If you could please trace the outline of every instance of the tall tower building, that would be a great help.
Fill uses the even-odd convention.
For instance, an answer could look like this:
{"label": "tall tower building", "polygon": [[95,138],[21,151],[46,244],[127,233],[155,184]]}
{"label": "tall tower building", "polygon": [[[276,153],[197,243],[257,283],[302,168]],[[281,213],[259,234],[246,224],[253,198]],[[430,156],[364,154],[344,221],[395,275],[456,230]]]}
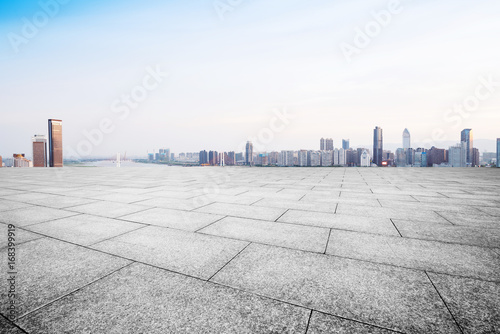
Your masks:
{"label": "tall tower building", "polygon": [[252,165],[253,163],[253,146],[252,142],[248,141],[247,141],[246,145],[245,156],[245,164],[248,165]]}
{"label": "tall tower building", "polygon": [[334,149],[333,143],[333,139],[331,138],[327,138],[325,141],[325,150],[329,151],[333,151]]}
{"label": "tall tower building", "polygon": [[345,140],[343,138],[342,143],[342,147],[344,150],[348,150],[350,148],[350,144],[349,139]]}
{"label": "tall tower building", "polygon": [[50,119],[48,121],[49,145],[49,167],[63,167],[62,139],[62,120]]}
{"label": "tall tower building", "polygon": [[376,165],[381,166],[382,166],[383,154],[383,132],[381,128],[377,126],[374,130],[373,151],[373,161]]}
{"label": "tall tower building", "polygon": [[33,167],[47,167],[47,140],[46,136],[42,135],[35,135],[32,137],[33,151]]}
{"label": "tall tower building", "polygon": [[326,139],[322,138],[320,140],[320,150],[325,150],[325,140]]}
{"label": "tall tower building", "polygon": [[461,142],[465,142],[466,152],[466,161],[467,165],[472,165],[473,163],[473,136],[472,129],[464,129],[461,133]]}
{"label": "tall tower building", "polygon": [[403,139],[403,149],[406,150],[410,148],[411,148],[411,138],[409,130],[406,128],[405,128],[402,135]]}
{"label": "tall tower building", "polygon": [[497,158],[496,162],[496,166],[500,168],[500,138],[497,138],[497,147],[496,158]]}

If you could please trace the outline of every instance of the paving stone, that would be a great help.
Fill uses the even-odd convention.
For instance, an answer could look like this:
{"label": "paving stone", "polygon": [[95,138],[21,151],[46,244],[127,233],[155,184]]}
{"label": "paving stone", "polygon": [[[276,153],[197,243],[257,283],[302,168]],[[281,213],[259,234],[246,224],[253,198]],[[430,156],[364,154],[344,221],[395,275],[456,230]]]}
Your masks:
{"label": "paving stone", "polygon": [[133,204],[151,207],[156,207],[169,209],[184,210],[190,211],[205,205],[212,203],[213,201],[202,203],[204,202],[198,203],[197,198],[189,199],[180,199],[161,197],[156,198],[152,198],[147,200],[136,202]]}
{"label": "paving stone", "polygon": [[48,221],[72,216],[77,215],[77,213],[73,212],[50,208],[35,206],[30,206],[32,207],[23,208],[2,212],[0,216],[0,222],[8,224],[13,224],[16,226],[26,226],[39,223]]}
{"label": "paving stone", "polygon": [[241,218],[227,217],[199,231],[201,233],[214,235],[267,244],[323,253],[327,244],[329,233],[329,229],[324,228],[304,226],[263,221]]}
{"label": "paving stone", "polygon": [[429,273],[431,279],[444,299],[463,331],[470,334],[481,333],[500,333],[500,284],[467,278],[453,276],[441,274]]}
{"label": "paving stone", "polygon": [[54,197],[52,196],[47,198],[32,200],[29,201],[30,204],[60,209],[96,202],[95,200],[75,197],[65,196],[58,196]]}
{"label": "paving stone", "polygon": [[59,239],[81,245],[90,245],[110,238],[145,226],[145,225],[113,219],[82,214],[79,215],[52,221],[25,227],[30,231],[37,232]]}
{"label": "paving stone", "polygon": [[32,205],[25,203],[0,199],[0,212],[3,211],[5,211],[17,209],[24,208],[32,206]]}
{"label": "paving stone", "polygon": [[71,211],[93,215],[101,216],[111,218],[118,218],[118,217],[145,210],[148,208],[140,205],[112,202],[106,201],[99,201],[94,203],[71,207],[66,210]]}
{"label": "paving stone", "polygon": [[336,230],[331,233],[326,253],[328,254],[395,265],[405,267],[471,277],[480,278],[487,280],[500,281],[500,254],[492,249],[480,247],[406,238],[386,236],[346,231]]}
{"label": "paving stone", "polygon": [[437,213],[446,219],[446,220],[455,225],[460,225],[476,227],[481,228],[500,228],[500,219],[492,216],[484,212],[448,212],[440,211]]}
{"label": "paving stone", "polygon": [[316,226],[330,228],[364,232],[388,235],[399,236],[399,234],[389,218],[372,218],[364,216],[357,216],[325,213],[297,210],[288,210],[285,214],[278,219],[278,222],[284,222],[296,224]]}
{"label": "paving stone", "polygon": [[401,268],[333,257],[325,255],[256,244],[251,244],[212,279],[216,282],[280,300],[350,319],[409,333],[459,333],[453,320],[425,273]]}
{"label": "paving stone", "polygon": [[274,199],[265,198],[255,203],[251,206],[264,207],[278,208],[287,209],[294,209],[308,211],[319,212],[336,213],[337,203],[321,203],[301,201],[280,200]]}
{"label": "paving stone", "polygon": [[219,215],[202,213],[158,208],[154,208],[152,209],[121,217],[120,219],[142,223],[179,229],[189,231],[195,231],[223,218],[225,216]]}
{"label": "paving stone", "polygon": [[267,220],[273,221],[279,218],[286,210],[282,209],[274,208],[269,208],[253,206],[234,204],[218,203],[214,203],[201,208],[195,210],[195,211],[215,214],[232,216],[236,217]]}
{"label": "paving stone", "polygon": [[343,334],[349,334],[353,333],[364,334],[387,334],[398,333],[393,331],[372,326],[358,322],[314,311],[313,311],[308,329],[307,334],[324,334],[328,333]]}
{"label": "paving stone", "polygon": [[0,333],[5,334],[23,334],[27,333],[15,326],[13,322],[8,320],[1,315],[0,316]]}
{"label": "paving stone", "polygon": [[123,203],[132,203],[146,200],[151,198],[151,196],[134,194],[124,193],[111,193],[107,194],[103,194],[91,197],[94,199],[106,201],[116,202]]}
{"label": "paving stone", "polygon": [[394,220],[394,223],[403,237],[431,240],[464,244],[486,247],[496,247],[500,248],[500,228],[498,229],[481,228],[466,226],[460,226],[448,224],[439,224],[428,222],[419,222],[400,220]]}
{"label": "paving stone", "polygon": [[[44,236],[34,233],[19,228],[11,229],[11,233],[15,233],[11,237],[15,239],[10,242],[14,242],[15,246],[19,245],[26,242],[44,237]],[[0,249],[8,246],[9,240],[9,224],[0,223]]]}
{"label": "paving stone", "polygon": [[337,208],[336,213],[343,214],[350,214],[354,213],[357,215],[362,216],[383,218],[402,219],[407,219],[421,221],[426,221],[445,222],[445,219],[436,213],[432,211],[420,210],[421,211],[409,210],[405,208],[401,208],[399,209],[393,208],[358,206],[351,204],[339,203]]}
{"label": "paving stone", "polygon": [[194,333],[305,333],[309,310],[240,291],[168,272],[140,264],[134,264],[109,276],[22,319],[22,326],[28,330],[47,333]]}
{"label": "paving stone", "polygon": [[192,233],[178,230],[149,226],[91,246],[91,247],[109,253],[160,267],[200,278],[208,279],[246,246],[248,242]]}
{"label": "paving stone", "polygon": [[[43,238],[21,244],[16,247],[16,267],[17,273],[16,285],[19,316],[30,312],[36,309],[117,269],[129,263],[129,261],[60,241],[47,238]],[[3,268],[7,268],[7,247],[0,251]],[[3,288],[0,292],[1,300],[7,300],[7,290]],[[9,275],[5,269],[0,276],[5,283]],[[5,315],[7,304],[2,302],[1,309]]]}

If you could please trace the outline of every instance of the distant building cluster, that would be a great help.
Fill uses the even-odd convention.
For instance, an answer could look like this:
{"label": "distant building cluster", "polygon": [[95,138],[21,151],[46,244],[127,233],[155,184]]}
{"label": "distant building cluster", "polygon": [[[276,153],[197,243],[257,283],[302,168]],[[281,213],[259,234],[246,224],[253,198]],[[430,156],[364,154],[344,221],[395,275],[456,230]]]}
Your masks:
{"label": "distant building cluster", "polygon": [[395,160],[388,159],[385,163],[387,165],[393,165],[399,167],[430,167],[434,166],[447,167],[476,167],[482,164],[490,164],[494,161],[481,161],[479,150],[473,147],[473,133],[472,129],[464,129],[461,133],[461,142],[446,149],[432,147],[431,149],[419,148],[415,149],[411,148],[411,138],[408,129],[403,130],[403,148],[398,148],[395,155]]}
{"label": "distant building cluster", "polygon": [[377,126],[373,132],[373,146],[371,150],[367,148],[351,148],[349,139],[342,139],[342,147],[334,148],[333,138],[320,138],[320,150],[293,150],[266,152],[254,152],[253,145],[250,141],[246,142],[244,153],[208,151],[199,151],[199,164],[205,166],[244,165],[252,166],[309,167],[328,167],[332,166],[355,167],[368,167],[372,166],[387,167],[472,167],[496,164],[500,156],[500,139],[497,140],[497,153],[484,153],[481,160],[479,150],[473,146],[473,134],[472,129],[464,129],[461,133],[461,142],[446,149],[433,147],[429,149],[421,148],[412,148],[410,131],[405,128],[402,135],[402,148],[398,148],[395,153],[384,149],[383,130]]}
{"label": "distant building cluster", "polygon": [[50,119],[48,121],[48,141],[46,135],[34,135],[32,138],[32,160],[27,159],[24,153],[14,153],[12,158],[7,158],[3,159],[0,155],[0,167],[63,167],[62,134],[62,120]]}

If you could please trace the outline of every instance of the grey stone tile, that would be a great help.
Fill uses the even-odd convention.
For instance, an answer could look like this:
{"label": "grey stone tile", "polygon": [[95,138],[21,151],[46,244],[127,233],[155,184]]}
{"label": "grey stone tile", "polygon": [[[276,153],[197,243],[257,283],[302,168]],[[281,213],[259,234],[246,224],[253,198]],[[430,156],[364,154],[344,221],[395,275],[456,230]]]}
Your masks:
{"label": "grey stone tile", "polygon": [[30,231],[37,232],[59,239],[81,245],[88,245],[125,233],[145,226],[145,225],[113,219],[83,214],[75,216],[25,227]]}
{"label": "grey stone tile", "polygon": [[213,280],[220,283],[331,314],[383,327],[410,333],[458,333],[458,329],[425,273],[391,266],[387,266],[276,247],[253,244],[248,247],[216,275]]}
{"label": "grey stone tile", "polygon": [[313,227],[279,223],[232,217],[227,217],[199,231],[199,232],[214,235],[261,243],[298,249],[323,253],[327,244],[329,233],[329,229],[317,227]]}
{"label": "grey stone tile", "polygon": [[473,246],[454,244],[423,240],[369,234],[337,230],[331,232],[327,250],[327,254],[383,263],[405,267],[464,276],[480,278],[488,280],[500,280],[500,254],[491,249]]}
{"label": "grey stone tile", "polygon": [[349,320],[326,314],[314,311],[313,310],[307,334],[321,334],[325,333],[346,334],[356,333],[361,334],[391,334],[396,332],[378,327],[372,326],[358,322]]}
{"label": "grey stone tile", "polygon": [[156,198],[152,198],[147,200],[140,201],[133,204],[152,207],[156,207],[169,209],[184,210],[193,210],[202,206],[212,203],[212,201],[202,202],[199,203],[199,201],[197,198],[191,199],[180,199],[161,197]]}
{"label": "grey stone tile", "polygon": [[91,197],[94,199],[114,202],[125,203],[131,203],[135,202],[142,201],[152,198],[151,196],[134,194],[124,193],[110,193],[106,194],[103,194]]}
{"label": "grey stone tile", "polygon": [[5,188],[5,183],[3,183],[3,187],[1,188],[0,189],[0,197],[8,197],[8,196],[20,194],[24,192],[24,190],[9,189]]}
{"label": "grey stone tile", "polygon": [[447,222],[444,218],[440,216],[436,213],[432,211],[421,210],[417,211],[413,210],[409,210],[405,208],[392,208],[376,207],[358,206],[350,204],[339,203],[336,213],[343,214],[353,214],[361,216],[375,217],[380,218],[407,219],[419,221],[424,221]]}
{"label": "grey stone tile", "polygon": [[56,198],[59,196],[55,195],[42,193],[30,192],[24,192],[26,193],[22,193],[13,195],[4,196],[3,199],[6,199],[11,201],[15,201],[19,202],[28,203],[35,200],[40,200],[52,198]]}
{"label": "grey stone tile", "polygon": [[75,197],[65,196],[58,196],[54,197],[50,196],[52,197],[28,201],[31,204],[38,205],[48,207],[59,209],[68,208],[74,206],[92,203],[96,200]]}
{"label": "grey stone tile", "polygon": [[471,226],[481,228],[500,228],[500,219],[496,217],[491,216],[486,213],[482,212],[446,212],[440,211],[439,214],[451,223],[457,225]]}
{"label": "grey stone tile", "polygon": [[50,208],[35,206],[30,207],[17,209],[3,212],[0,216],[0,222],[9,224],[13,224],[17,226],[26,226],[39,223],[48,221],[67,217],[77,215],[77,213],[68,211]]}
{"label": "grey stone tile", "polygon": [[0,333],[5,334],[23,334],[27,333],[25,332],[14,325],[13,322],[9,321],[6,319],[1,315],[0,316]]}
{"label": "grey stone tile", "polygon": [[286,210],[282,209],[251,206],[235,204],[218,203],[214,203],[203,207],[195,210],[195,211],[215,214],[232,216],[244,218],[267,220],[273,221],[280,217]]}
{"label": "grey stone tile", "polygon": [[120,256],[189,275],[206,279],[210,277],[246,246],[248,242],[240,241],[170,229],[150,226],[91,246],[96,249]]}
{"label": "grey stone tile", "polygon": [[137,212],[147,209],[147,207],[139,205],[113,202],[105,201],[99,201],[94,203],[71,207],[66,210],[82,213],[101,216],[111,218],[115,218]]}
{"label": "grey stone tile", "polygon": [[388,235],[400,236],[389,218],[372,218],[364,216],[358,216],[335,214],[296,210],[288,210],[285,214],[278,219],[278,222],[284,222],[296,224],[316,226],[330,228],[364,232]]}
{"label": "grey stone tile", "polygon": [[431,279],[445,301],[464,332],[472,334],[479,333],[500,333],[500,284],[467,278],[452,276],[441,274],[429,273]]}
{"label": "grey stone tile", "polygon": [[292,209],[319,212],[336,213],[337,203],[321,203],[301,201],[280,200],[265,198],[253,204],[252,206],[263,207],[279,208],[286,209]]}
{"label": "grey stone tile", "polygon": [[[47,238],[43,238],[21,244],[16,247],[16,265],[17,273],[16,286],[19,315],[28,313],[39,307],[91,282],[129,263],[128,261],[57,240]],[[5,247],[0,253],[3,263],[2,267],[7,268],[7,251]],[[7,289],[2,289],[0,293],[2,301],[7,299]],[[4,269],[0,275],[2,282],[6,281],[8,274]],[[0,308],[5,315],[7,305],[3,302]]]}
{"label": "grey stone tile", "polygon": [[[11,234],[14,233],[10,237],[15,238],[10,242],[14,242],[15,246],[19,245],[26,242],[37,239],[43,238],[44,236],[34,233],[15,227],[14,229],[10,229]],[[0,249],[7,247],[9,242],[9,224],[0,223]]]}
{"label": "grey stone tile", "polygon": [[160,226],[168,227],[190,231],[195,231],[204,227],[224,217],[225,216],[219,215],[202,213],[158,208],[154,208],[152,209],[121,217],[120,219],[128,220],[136,222]]}
{"label": "grey stone tile", "polygon": [[185,191],[183,192],[179,191],[165,190],[159,190],[161,191],[149,192],[147,194],[148,196],[153,197],[166,197],[171,198],[188,199],[193,197],[197,195],[197,194],[190,192]]}
{"label": "grey stone tile", "polygon": [[497,204],[496,202],[495,207],[480,207],[479,209],[484,212],[492,216],[496,217],[497,220],[500,221],[500,209],[498,206],[498,202]]}
{"label": "grey stone tile", "polygon": [[500,248],[500,229],[495,229],[481,228],[466,226],[460,226],[448,224],[439,224],[428,222],[419,222],[400,220],[394,220],[394,223],[403,237],[440,241],[455,243],[472,245],[486,247],[496,247]]}
{"label": "grey stone tile", "polygon": [[24,208],[32,206],[32,205],[25,203],[0,199],[0,212],[2,211],[6,211],[16,209]]}
{"label": "grey stone tile", "polygon": [[197,280],[140,264],[134,264],[109,276],[22,319],[21,323],[28,331],[50,333],[77,333],[85,331],[91,333],[305,333],[309,312],[305,309],[229,288]]}

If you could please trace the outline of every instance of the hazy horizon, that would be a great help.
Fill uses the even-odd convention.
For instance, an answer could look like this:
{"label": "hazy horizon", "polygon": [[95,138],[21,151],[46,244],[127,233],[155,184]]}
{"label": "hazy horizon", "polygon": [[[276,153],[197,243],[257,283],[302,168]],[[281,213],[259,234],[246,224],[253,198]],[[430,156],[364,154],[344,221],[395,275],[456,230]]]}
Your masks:
{"label": "hazy horizon", "polygon": [[[260,151],[318,149],[320,137],[333,138],[335,147],[341,147],[342,139],[350,139],[353,147],[372,145],[373,127],[383,128],[385,145],[400,143],[403,129],[410,129],[413,147],[459,142],[461,129],[472,128],[481,153],[500,136],[500,73],[499,69],[500,47],[496,41],[500,33],[500,3],[492,1],[369,1],[317,1],[281,0],[271,3],[261,0],[169,1],[162,3],[130,1],[40,1],[5,1],[0,4],[0,62],[3,109],[0,120],[0,155],[8,157],[15,153],[31,154],[31,137],[35,134],[47,134],[47,118],[63,119],[64,152],[66,156],[90,143],[90,156],[110,156],[119,152],[144,157],[148,151],[169,147],[175,153],[205,150],[242,151],[242,143],[254,138]],[[102,137],[91,143],[84,133],[100,130]],[[286,110],[290,118],[280,118]]]}

